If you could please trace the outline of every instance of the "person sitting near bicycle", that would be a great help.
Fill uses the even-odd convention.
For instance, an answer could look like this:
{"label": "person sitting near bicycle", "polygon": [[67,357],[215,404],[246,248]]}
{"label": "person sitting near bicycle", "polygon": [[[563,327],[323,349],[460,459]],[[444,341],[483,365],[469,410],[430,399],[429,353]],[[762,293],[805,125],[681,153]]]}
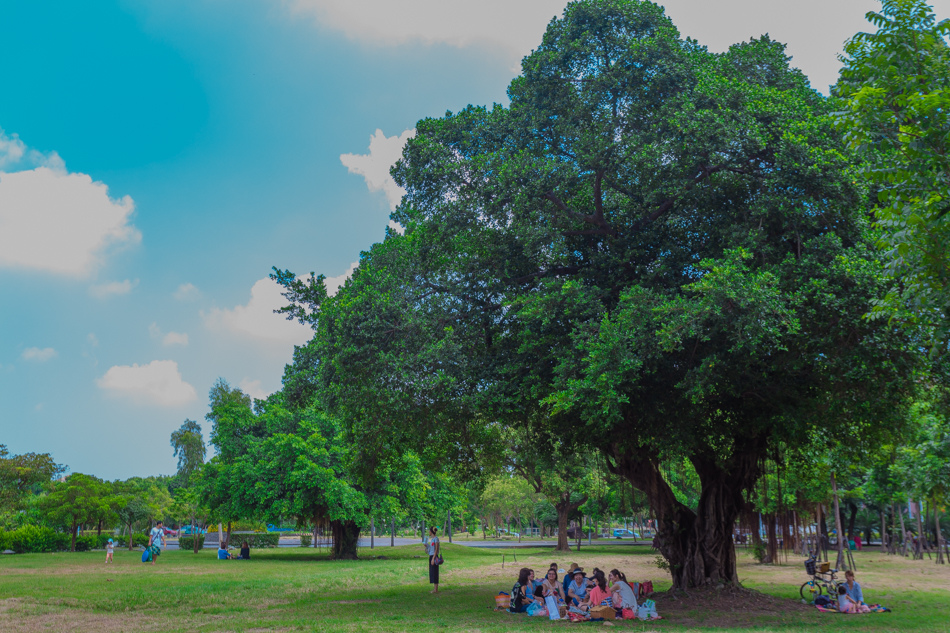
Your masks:
{"label": "person sitting near bicycle", "polygon": [[848,569],[845,573],[845,578],[846,582],[842,584],[846,589],[846,593],[853,602],[857,604],[864,604],[862,590],[860,584],[856,582],[854,572]]}
{"label": "person sitting near bicycle", "polygon": [[866,605],[862,604],[855,601],[849,596],[845,584],[838,585],[838,611],[842,613],[870,613],[870,608]]}

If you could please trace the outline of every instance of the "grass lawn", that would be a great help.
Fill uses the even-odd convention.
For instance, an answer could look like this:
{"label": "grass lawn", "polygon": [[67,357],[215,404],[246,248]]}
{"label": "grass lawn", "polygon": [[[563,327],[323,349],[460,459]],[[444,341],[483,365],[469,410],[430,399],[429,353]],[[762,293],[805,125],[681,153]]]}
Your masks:
{"label": "grass lawn", "polygon": [[[632,580],[652,579],[658,592],[669,588],[668,576],[653,565],[656,555],[647,547],[594,546],[568,556],[554,555],[550,549],[517,550],[518,563],[512,562],[512,550],[482,550],[446,544],[441,593],[430,595],[425,562],[420,545],[362,551],[360,561],[330,561],[309,549],[254,550],[252,561],[217,561],[213,552],[166,551],[155,566],[140,563],[140,552],[116,551],[114,565],[104,565],[104,552],[0,556],[0,632],[65,631],[491,631],[504,632],[604,628],[603,623],[572,624],[493,611],[493,596],[500,590],[509,591],[520,566],[543,570],[554,560],[564,567],[575,561],[586,568],[621,569]],[[867,602],[880,602],[894,609],[894,613],[859,615],[823,614],[797,600],[798,587],[806,579],[798,557],[781,566],[758,566],[740,552],[740,574],[744,586],[768,595],[726,590],[709,590],[679,596],[661,595],[656,602],[664,620],[650,623],[617,621],[613,629],[644,631],[742,630],[747,631],[950,631],[950,567],[865,552],[857,554],[858,574]]]}

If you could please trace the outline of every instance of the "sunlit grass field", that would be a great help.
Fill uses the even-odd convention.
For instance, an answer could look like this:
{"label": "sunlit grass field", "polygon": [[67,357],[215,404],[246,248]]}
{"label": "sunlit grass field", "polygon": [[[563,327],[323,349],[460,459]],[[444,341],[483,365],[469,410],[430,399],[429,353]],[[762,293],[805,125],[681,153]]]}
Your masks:
{"label": "sunlit grass field", "polygon": [[[331,561],[313,550],[293,548],[253,551],[252,561],[217,561],[214,550],[165,552],[154,567],[140,562],[140,552],[117,551],[114,565],[104,565],[104,552],[0,556],[0,631],[493,631],[502,632],[603,627],[603,623],[572,624],[493,611],[495,593],[509,590],[521,565],[543,570],[552,562],[623,570],[631,581],[653,579],[657,592],[669,589],[669,576],[653,564],[657,554],[645,546],[596,545],[566,556],[553,554],[551,549],[517,550],[517,563],[512,560],[515,550],[482,550],[446,544],[441,593],[431,595],[421,546],[363,549],[359,561]],[[661,622],[613,622],[615,628],[636,631],[740,630],[745,631],[950,631],[950,565],[938,566],[931,561],[912,561],[865,551],[855,556],[866,601],[880,602],[893,609],[892,613],[860,615],[823,614],[798,600],[798,586],[806,579],[799,557],[790,557],[787,565],[759,566],[740,552],[740,574],[745,587],[770,594],[761,598],[754,594],[720,600],[716,590],[658,599]]]}

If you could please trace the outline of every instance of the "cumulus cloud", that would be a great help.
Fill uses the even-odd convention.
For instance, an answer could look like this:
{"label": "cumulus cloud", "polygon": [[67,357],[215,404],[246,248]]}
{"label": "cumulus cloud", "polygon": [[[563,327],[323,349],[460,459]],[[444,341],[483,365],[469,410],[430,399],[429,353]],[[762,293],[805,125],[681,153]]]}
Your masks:
{"label": "cumulus cloud", "polygon": [[162,342],[164,346],[169,346],[176,345],[187,346],[189,342],[189,338],[187,333],[169,332],[163,337]]}
{"label": "cumulus cloud", "polygon": [[139,280],[137,279],[133,281],[127,279],[121,282],[115,281],[92,285],[89,289],[89,293],[93,296],[99,298],[103,298],[114,295],[121,295],[128,294],[138,284]]}
{"label": "cumulus cloud", "polygon": [[77,277],[86,277],[94,271],[110,249],[138,243],[142,236],[131,223],[135,203],[128,195],[118,199],[110,198],[107,185],[81,173],[69,173],[57,153],[44,154],[28,148],[16,135],[8,136],[0,129],[0,267],[30,269]]}
{"label": "cumulus cloud", "polygon": [[161,339],[164,346],[169,346],[176,345],[187,346],[189,342],[189,337],[187,333],[170,332],[164,333],[157,323],[154,322],[149,325],[149,333],[152,339]]}
{"label": "cumulus cloud", "polygon": [[200,296],[200,292],[196,286],[189,282],[190,283],[184,283],[179,286],[173,294],[174,298],[179,301],[187,301],[196,299]]}
{"label": "cumulus cloud", "polygon": [[113,366],[101,377],[96,382],[99,388],[113,395],[128,398],[137,403],[171,407],[180,406],[194,401],[197,397],[194,387],[183,380],[176,361],[168,360],[156,360],[144,365],[121,365]]}
{"label": "cumulus cloud", "polygon": [[25,360],[37,362],[44,362],[49,360],[57,355],[55,349],[49,347],[45,348],[31,347],[22,352],[22,358]]}
{"label": "cumulus cloud", "polygon": [[351,263],[347,271],[340,275],[333,277],[329,277],[325,279],[325,284],[329,295],[333,296],[352,274],[358,266],[360,262],[356,261]]}
{"label": "cumulus cloud", "polygon": [[265,278],[255,282],[252,287],[248,303],[229,309],[216,308],[208,312],[202,312],[202,317],[207,327],[213,330],[220,330],[243,337],[274,343],[301,345],[310,339],[313,333],[310,328],[295,321],[288,321],[281,315],[275,314],[274,310],[287,305],[287,300],[281,293],[283,288],[271,279]]}
{"label": "cumulus cloud", "polygon": [[343,154],[339,157],[343,165],[347,167],[349,172],[363,176],[370,191],[384,193],[391,209],[395,209],[406,191],[398,186],[389,173],[390,168],[401,158],[403,148],[407,141],[415,135],[415,129],[407,130],[398,136],[388,137],[378,128],[375,133],[370,137],[369,154]]}
{"label": "cumulus cloud", "polygon": [[248,378],[245,378],[240,381],[239,385],[240,389],[253,398],[262,400],[267,398],[270,394],[264,390],[261,384],[261,380],[252,380]]}
{"label": "cumulus cloud", "polygon": [[476,44],[490,45],[494,50],[500,50],[516,61],[536,47],[550,19],[562,13],[567,0],[483,0],[477,3],[466,0],[290,0],[290,6],[296,14],[314,17],[318,23],[341,31],[349,38],[367,43],[389,45],[418,41],[431,44],[437,43],[460,47]]}

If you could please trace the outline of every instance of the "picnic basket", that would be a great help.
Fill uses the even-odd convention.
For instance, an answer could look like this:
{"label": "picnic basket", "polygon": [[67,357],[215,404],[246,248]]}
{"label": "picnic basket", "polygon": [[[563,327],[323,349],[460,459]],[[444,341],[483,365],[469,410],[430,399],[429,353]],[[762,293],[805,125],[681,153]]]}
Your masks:
{"label": "picnic basket", "polygon": [[589,612],[591,620],[592,619],[615,620],[616,613],[613,607],[607,606],[596,606],[590,608]]}
{"label": "picnic basket", "polygon": [[828,573],[830,570],[830,563],[828,562],[821,562],[819,566],[820,573]]}
{"label": "picnic basket", "polygon": [[496,597],[495,595],[496,608],[503,609],[508,609],[510,605],[510,596],[505,593],[499,593]]}

